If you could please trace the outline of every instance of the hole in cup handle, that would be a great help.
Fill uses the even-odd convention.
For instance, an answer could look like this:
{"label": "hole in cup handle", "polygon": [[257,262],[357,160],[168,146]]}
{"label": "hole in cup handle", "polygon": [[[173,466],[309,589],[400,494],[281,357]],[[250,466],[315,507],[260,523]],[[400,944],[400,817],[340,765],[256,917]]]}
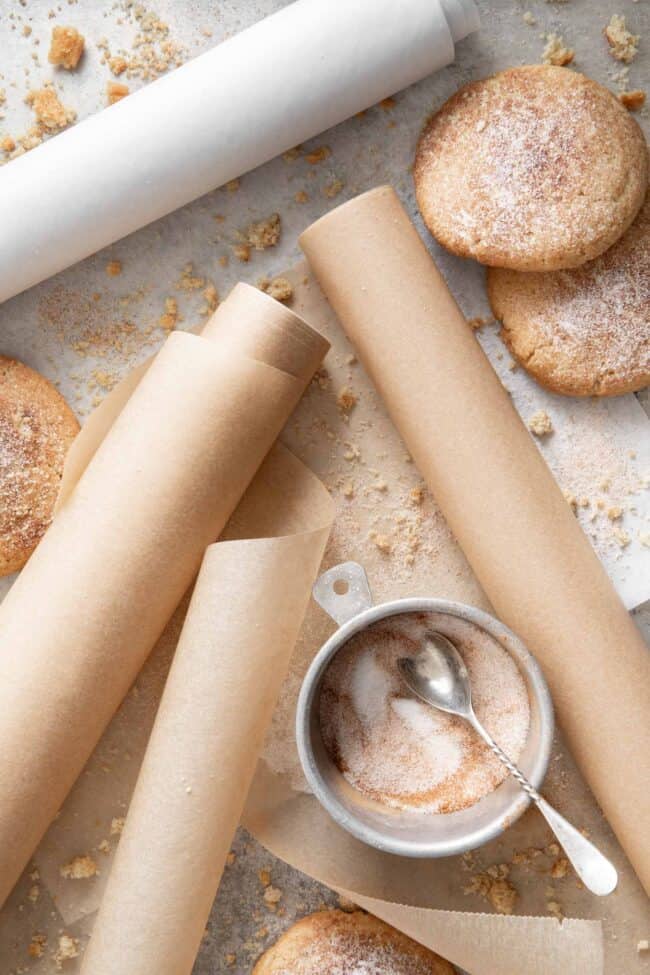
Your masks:
{"label": "hole in cup handle", "polygon": [[314,586],[312,592],[314,599],[337,624],[342,625],[373,605],[373,600],[365,570],[357,563],[351,561],[334,566],[319,577]]}

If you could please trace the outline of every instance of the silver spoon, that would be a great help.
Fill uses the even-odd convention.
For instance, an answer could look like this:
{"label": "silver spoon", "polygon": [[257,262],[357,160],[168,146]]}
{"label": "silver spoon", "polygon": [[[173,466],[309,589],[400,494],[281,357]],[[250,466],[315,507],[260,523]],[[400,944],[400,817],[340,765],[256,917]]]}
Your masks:
{"label": "silver spoon", "polygon": [[409,687],[419,698],[436,708],[465,719],[487,744],[538,807],[560,843],[579,877],[590,891],[601,896],[609,894],[616,888],[618,880],[616,869],[590,841],[548,804],[494,741],[476,717],[472,707],[469,675],[462,657],[452,642],[442,634],[430,630],[425,636],[423,647],[416,656],[398,659],[398,666],[402,676]]}

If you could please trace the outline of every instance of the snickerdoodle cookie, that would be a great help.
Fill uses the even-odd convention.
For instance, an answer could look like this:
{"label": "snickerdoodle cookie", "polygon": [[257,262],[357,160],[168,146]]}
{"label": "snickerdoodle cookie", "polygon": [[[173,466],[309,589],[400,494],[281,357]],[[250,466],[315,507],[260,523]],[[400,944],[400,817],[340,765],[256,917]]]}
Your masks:
{"label": "snickerdoodle cookie", "polygon": [[50,523],[67,451],[79,429],[79,424],[65,401],[49,381],[19,361],[0,355],[0,576],[10,574],[23,566]]}
{"label": "snickerdoodle cookie", "polygon": [[253,970],[253,975],[351,975],[358,972],[368,975],[455,975],[452,966],[435,954],[375,917],[358,911],[351,913],[333,910],[319,912],[306,917],[292,926],[259,960]]}
{"label": "snickerdoodle cookie", "polygon": [[645,140],[639,127],[619,101],[605,88],[575,71],[549,65],[515,67],[463,87],[428,121],[419,140],[414,171],[417,200],[425,222],[434,236],[453,253],[477,259],[484,264],[524,271],[545,271],[578,266],[600,255],[620,237],[640,210],[648,182],[648,160]]}
{"label": "snickerdoodle cookie", "polygon": [[542,273],[524,273],[494,268],[488,272],[488,292],[493,312],[503,325],[501,334],[513,355],[541,384],[557,392],[575,396],[592,395],[608,396],[638,390],[650,383],[650,191],[639,215],[621,239],[603,255],[577,269]]}

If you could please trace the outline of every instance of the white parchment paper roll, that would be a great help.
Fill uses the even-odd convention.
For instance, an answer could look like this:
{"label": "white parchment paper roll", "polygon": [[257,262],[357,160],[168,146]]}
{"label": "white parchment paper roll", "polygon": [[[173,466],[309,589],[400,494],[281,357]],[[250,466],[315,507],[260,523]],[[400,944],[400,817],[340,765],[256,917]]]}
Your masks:
{"label": "white parchment paper roll", "polygon": [[454,57],[454,43],[479,27],[475,0],[299,0],[125,99],[18,158],[0,171],[0,302],[20,292],[124,236],[450,63]]}

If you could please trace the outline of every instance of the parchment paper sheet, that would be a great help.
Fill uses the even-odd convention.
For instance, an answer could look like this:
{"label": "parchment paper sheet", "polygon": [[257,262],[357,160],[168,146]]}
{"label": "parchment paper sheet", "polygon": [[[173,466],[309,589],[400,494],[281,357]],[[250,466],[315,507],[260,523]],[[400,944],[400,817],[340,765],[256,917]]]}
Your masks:
{"label": "parchment paper sheet", "polygon": [[278,445],[268,458],[239,507],[236,521],[246,525],[247,540],[219,541],[206,552],[148,746],[123,834],[82,968],[85,973],[189,975],[271,717],[323,553],[333,514],[331,499],[319,481],[296,458]]}
{"label": "parchment paper sheet", "polygon": [[[336,0],[299,0],[142,89],[11,162],[0,171],[0,302],[203,194],[244,173],[452,62],[455,42],[478,28],[478,13],[473,0]],[[115,159],[128,159],[128,165],[115,166]]]}
{"label": "parchment paper sheet", "polygon": [[560,723],[575,757],[646,889],[650,891],[650,789],[650,718],[647,705],[650,682],[650,655],[559,489],[470,330],[392,188],[383,186],[343,205],[314,224],[302,235],[301,243],[327,297],[347,331],[417,464],[498,615],[523,638],[542,665],[550,684]]}
{"label": "parchment paper sheet", "polygon": [[[172,334],[124,405],[121,390],[114,399],[122,409],[0,609],[0,753],[4,757],[0,798],[0,903],[5,899],[197,571],[207,545],[217,538],[325,353],[328,343],[287,309],[255,289],[240,284],[212,318],[201,335]],[[78,470],[88,458],[88,432],[78,437],[81,462],[71,453],[71,465]]]}

